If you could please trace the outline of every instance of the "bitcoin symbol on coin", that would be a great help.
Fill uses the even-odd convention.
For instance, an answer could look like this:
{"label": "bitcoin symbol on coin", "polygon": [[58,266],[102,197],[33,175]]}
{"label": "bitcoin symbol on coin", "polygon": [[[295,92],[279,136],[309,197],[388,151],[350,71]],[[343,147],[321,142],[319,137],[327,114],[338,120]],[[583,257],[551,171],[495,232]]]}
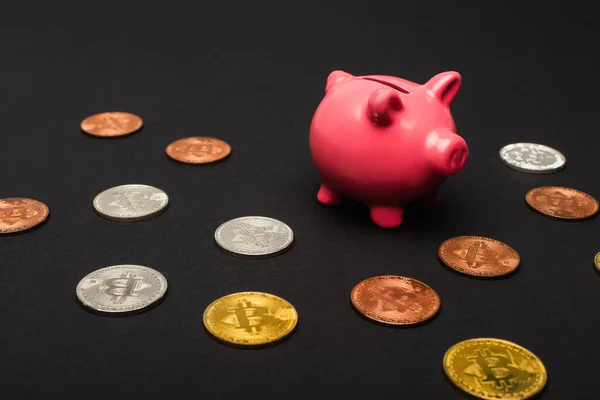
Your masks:
{"label": "bitcoin symbol on coin", "polygon": [[233,239],[233,242],[262,247],[267,247],[271,246],[271,242],[275,237],[275,229],[274,227],[270,230],[263,226],[256,226],[246,223],[241,223],[232,231],[236,234]]}
{"label": "bitcoin symbol on coin", "polygon": [[113,195],[113,201],[107,204],[117,207],[128,209],[133,209],[148,206],[150,202],[148,197],[143,194],[139,192],[124,192]]}
{"label": "bitcoin symbol on coin", "polygon": [[407,291],[394,287],[372,286],[368,292],[373,296],[368,300],[376,301],[378,310],[383,311],[396,311],[401,313],[407,310],[407,309],[413,312],[418,313],[422,311],[422,306],[415,302],[416,296],[413,291]]}
{"label": "bitcoin symbol on coin", "polygon": [[497,253],[489,248],[489,246],[485,242],[477,241],[472,244],[465,244],[466,252],[461,252],[461,258],[466,261],[467,265],[472,268],[479,268],[483,266],[493,266],[497,264]]}
{"label": "bitcoin symbol on coin", "polygon": [[558,191],[557,191],[544,195],[540,196],[536,199],[541,203],[545,203],[549,209],[550,209],[555,213],[561,215],[569,216],[573,216],[576,212],[575,208],[585,206],[586,204],[585,200],[581,200],[577,203],[573,198]]}
{"label": "bitcoin symbol on coin", "polygon": [[241,300],[235,306],[228,309],[231,314],[222,320],[224,323],[235,326],[236,329],[242,329],[251,335],[255,335],[260,333],[265,325],[267,325],[273,321],[274,317],[267,307],[254,306],[251,301],[245,300]]}
{"label": "bitcoin symbol on coin", "polygon": [[0,208],[0,222],[9,225],[13,225],[22,220],[25,220],[34,216],[37,214],[37,210],[28,207],[28,202],[23,199],[14,199],[16,200],[4,201],[11,206],[4,208]]}
{"label": "bitcoin symbol on coin", "polygon": [[189,154],[198,157],[209,155],[215,155],[221,153],[223,150],[220,148],[213,146],[204,144],[199,146],[198,145],[180,146],[176,148],[176,151]]}
{"label": "bitcoin symbol on coin", "polygon": [[540,165],[545,165],[550,164],[555,161],[556,157],[549,153],[539,151],[534,148],[531,149],[523,148],[519,151],[515,151],[512,155],[516,161],[525,162],[529,164]]}
{"label": "bitcoin symbol on coin", "polygon": [[101,283],[105,287],[103,293],[111,298],[111,302],[118,304],[122,304],[130,297],[137,297],[140,290],[151,285],[144,284],[144,278],[136,276],[136,274],[132,272],[125,272],[120,277],[110,278],[105,280]]}
{"label": "bitcoin symbol on coin", "polygon": [[518,377],[511,373],[511,369],[519,370],[519,366],[515,362],[509,350],[505,350],[507,354],[498,353],[494,353],[487,349],[478,349],[466,357],[471,364],[465,368],[464,373],[473,377],[480,386],[488,386],[495,390],[500,390],[508,392],[513,388]]}
{"label": "bitcoin symbol on coin", "polygon": [[130,119],[125,117],[117,118],[114,116],[110,114],[106,114],[102,120],[102,122],[105,126],[103,127],[106,129],[111,129],[117,132],[119,131],[130,122]]}
{"label": "bitcoin symbol on coin", "polygon": [[36,210],[31,210],[24,206],[17,206],[11,207],[0,211],[0,221],[5,224],[9,225],[13,225],[20,221],[24,219],[30,218],[36,214]]}

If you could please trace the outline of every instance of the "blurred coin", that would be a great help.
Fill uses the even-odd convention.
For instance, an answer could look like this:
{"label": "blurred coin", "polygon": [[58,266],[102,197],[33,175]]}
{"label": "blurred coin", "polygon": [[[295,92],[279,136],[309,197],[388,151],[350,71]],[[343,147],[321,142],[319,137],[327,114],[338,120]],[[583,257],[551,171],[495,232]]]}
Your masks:
{"label": "blurred coin", "polygon": [[557,186],[545,186],[532,189],[526,195],[526,201],[532,208],[541,213],[557,219],[580,220],[596,215],[599,209],[599,204],[593,197],[583,192],[569,188]]}
{"label": "blurred coin", "polygon": [[457,271],[470,275],[484,277],[491,277],[505,275],[513,272],[519,266],[520,260],[519,254],[509,246],[499,241],[489,238],[477,236],[459,236],[447,240],[442,243],[438,250],[438,256],[447,266]]}
{"label": "blurred coin", "polygon": [[223,341],[239,345],[261,345],[277,341],[283,338],[293,331],[298,321],[298,316],[296,310],[289,302],[275,295],[259,292],[242,292],[228,295],[218,299],[209,305],[204,312],[203,321],[207,330],[217,338]]}
{"label": "blurred coin", "polygon": [[77,285],[76,292],[78,298],[82,304],[96,311],[111,313],[123,313],[142,309],[149,306],[163,297],[167,289],[167,282],[164,276],[156,270],[141,265],[116,265],[97,270],[84,277]]}
{"label": "blurred coin", "polygon": [[541,174],[546,173],[553,173],[562,169],[566,163],[566,159],[564,155],[558,151],[550,147],[544,145],[532,143],[515,143],[504,146],[499,153],[501,159],[503,163],[511,168],[524,172]]}
{"label": "blurred coin", "polygon": [[139,184],[127,184],[107,189],[96,196],[93,202],[94,207],[98,214],[108,219],[116,221],[137,221],[149,219],[163,212],[167,206],[169,201],[168,195],[160,189],[151,186]]}
{"label": "blurred coin", "polygon": [[287,224],[272,218],[260,216],[245,216],[228,221],[220,225],[215,232],[215,241],[224,250],[235,255],[250,257],[263,257],[276,255],[288,248],[293,243],[294,237],[293,231]]}
{"label": "blurred coin", "polygon": [[594,259],[594,264],[597,270],[600,272],[600,252],[598,253],[597,253]]}
{"label": "blurred coin", "polygon": [[512,400],[525,399],[532,397],[543,389],[547,380],[547,374],[544,364],[536,355],[519,345],[502,339],[486,338],[477,338],[463,341],[452,346],[445,354],[443,360],[443,367],[447,376],[457,387],[474,396],[483,399],[508,399]]}
{"label": "blurred coin", "polygon": [[28,230],[40,224],[45,221],[49,214],[49,208],[44,204],[36,200],[25,198],[8,198],[4,199],[0,199],[0,234],[13,233]]}
{"label": "blurred coin", "polygon": [[190,137],[177,140],[169,145],[166,149],[167,155],[173,159],[181,162],[193,164],[203,164],[212,163],[225,158],[231,153],[231,148],[229,144],[219,139],[207,137]]}
{"label": "blurred coin", "polygon": [[104,113],[96,114],[88,117],[81,122],[81,129],[90,135],[102,137],[115,137],[128,135],[137,131],[142,127],[143,123],[142,119],[136,115],[124,112],[106,112]]}
{"label": "blurred coin", "polygon": [[399,276],[377,276],[366,279],[356,285],[351,292],[351,302],[360,313],[373,320],[392,325],[404,325],[415,324],[431,318],[437,313],[440,307],[440,299],[436,292],[426,284],[415,279]]}

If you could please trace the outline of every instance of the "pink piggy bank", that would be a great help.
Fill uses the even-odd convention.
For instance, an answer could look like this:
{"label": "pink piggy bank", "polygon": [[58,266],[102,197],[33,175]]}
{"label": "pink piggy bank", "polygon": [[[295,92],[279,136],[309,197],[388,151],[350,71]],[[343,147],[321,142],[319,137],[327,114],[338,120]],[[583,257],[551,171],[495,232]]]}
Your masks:
{"label": "pink piggy bank", "polygon": [[371,220],[380,227],[393,228],[402,224],[405,205],[419,201],[430,208],[439,202],[439,188],[446,178],[458,173],[464,167],[468,154],[467,143],[455,132],[456,128],[449,107],[461,84],[461,76],[456,72],[445,72],[438,74],[422,85],[392,76],[354,76],[342,71],[334,71],[328,77],[324,97],[314,115],[310,130],[310,155],[323,182],[316,197],[324,205],[337,205],[344,195],[369,205]]}

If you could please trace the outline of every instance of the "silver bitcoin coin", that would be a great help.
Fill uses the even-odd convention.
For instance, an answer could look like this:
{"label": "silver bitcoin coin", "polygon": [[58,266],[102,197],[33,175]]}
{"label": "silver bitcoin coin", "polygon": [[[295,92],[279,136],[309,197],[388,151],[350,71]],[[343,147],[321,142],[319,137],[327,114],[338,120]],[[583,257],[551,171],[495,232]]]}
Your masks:
{"label": "silver bitcoin coin", "polygon": [[544,145],[532,143],[514,143],[505,146],[499,151],[500,158],[504,164],[511,168],[524,172],[541,174],[546,173],[553,173],[562,169],[566,163],[566,159],[564,155],[558,151],[550,147]]}
{"label": "silver bitcoin coin", "polygon": [[156,270],[141,265],[116,265],[97,270],[84,277],[78,284],[76,288],[77,297],[83,305],[97,311],[109,313],[124,313],[139,310],[149,306],[162,298],[167,291],[167,282],[164,276]]}
{"label": "silver bitcoin coin", "polygon": [[245,216],[228,221],[220,225],[215,232],[215,241],[222,249],[234,255],[245,257],[265,257],[277,255],[287,249],[294,242],[294,235],[292,230],[287,224],[272,218],[260,216]]}
{"label": "silver bitcoin coin", "polygon": [[93,205],[97,213],[103,217],[116,221],[137,221],[149,219],[161,213],[167,207],[169,200],[168,195],[160,189],[151,186],[139,184],[129,184],[115,187],[106,190],[97,195],[93,201]]}

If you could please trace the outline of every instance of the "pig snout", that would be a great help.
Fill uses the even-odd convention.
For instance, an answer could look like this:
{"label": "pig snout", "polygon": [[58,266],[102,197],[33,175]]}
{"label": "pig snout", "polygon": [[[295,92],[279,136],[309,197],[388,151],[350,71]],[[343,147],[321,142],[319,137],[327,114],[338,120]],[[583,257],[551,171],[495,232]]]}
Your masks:
{"label": "pig snout", "polygon": [[448,130],[434,131],[428,135],[426,145],[426,150],[433,167],[436,171],[444,176],[451,176],[456,174],[462,170],[468,157],[468,148],[464,139],[455,133]]}

